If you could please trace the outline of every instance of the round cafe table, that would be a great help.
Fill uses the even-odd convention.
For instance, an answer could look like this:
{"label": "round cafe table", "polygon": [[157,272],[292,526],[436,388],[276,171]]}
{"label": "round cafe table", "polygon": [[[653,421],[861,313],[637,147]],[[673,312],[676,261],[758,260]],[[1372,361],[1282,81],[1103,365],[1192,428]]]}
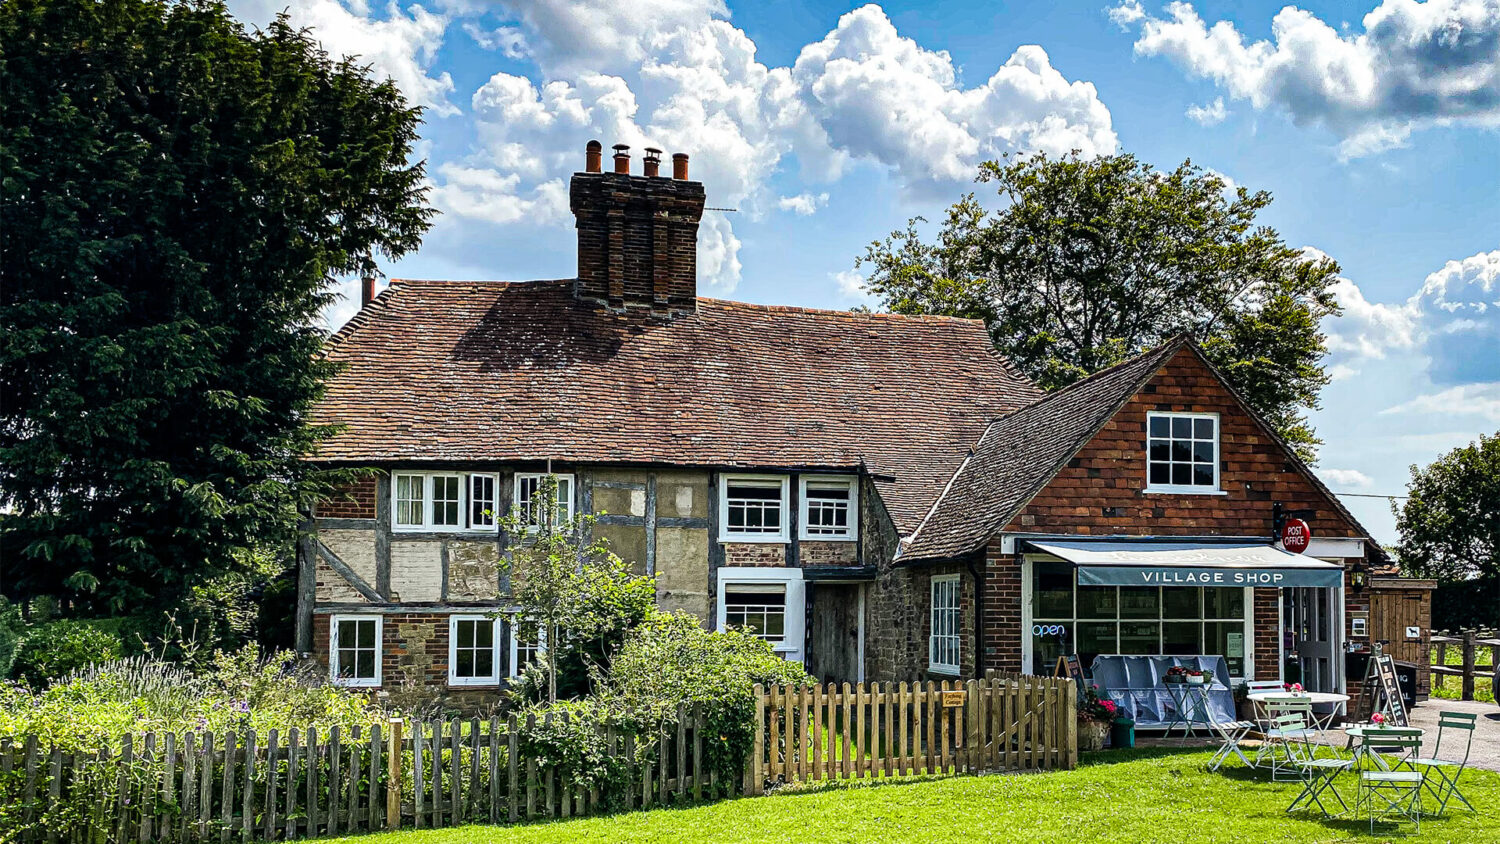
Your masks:
{"label": "round cafe table", "polygon": [[1398,727],[1369,724],[1361,724],[1344,729],[1345,734],[1350,737],[1352,745],[1352,757],[1356,770],[1363,770],[1363,761],[1368,760],[1382,771],[1392,770],[1376,749],[1382,736],[1397,733],[1424,735],[1422,728],[1410,727]]}
{"label": "round cafe table", "polygon": [[1248,695],[1248,699],[1255,704],[1259,713],[1264,716],[1266,702],[1273,699],[1296,698],[1307,701],[1314,705],[1333,704],[1328,713],[1320,718],[1317,712],[1312,713],[1313,727],[1321,731],[1328,731],[1334,718],[1338,713],[1338,704],[1347,703],[1350,698],[1348,694],[1323,692],[1302,692],[1298,693],[1283,691],[1279,692],[1259,692]]}

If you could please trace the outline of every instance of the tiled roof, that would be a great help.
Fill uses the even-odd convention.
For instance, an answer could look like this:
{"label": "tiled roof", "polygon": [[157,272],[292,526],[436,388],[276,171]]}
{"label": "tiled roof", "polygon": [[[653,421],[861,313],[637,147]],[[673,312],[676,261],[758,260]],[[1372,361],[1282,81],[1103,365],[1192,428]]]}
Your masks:
{"label": "tiled roof", "polygon": [[570,280],[531,283],[396,281],[331,339],[325,354],[344,365],[317,409],[318,422],[342,424],[344,430],[321,445],[318,460],[339,464],[510,462],[533,460],[761,468],[867,468],[901,534],[913,531],[990,421],[1036,400],[1040,391],[995,354],[982,323],[970,320],[825,311],[700,299],[697,313],[662,322],[601,311],[572,299]]}
{"label": "tiled roof", "polygon": [[1182,337],[1134,359],[1102,371],[1055,392],[991,424],[924,521],[903,548],[900,557],[907,560],[955,556],[978,548],[1008,523],[1186,341]]}
{"label": "tiled roof", "polygon": [[[977,549],[1006,526],[1153,376],[1183,348],[1190,349],[1260,425],[1265,434],[1281,446],[1289,462],[1323,494],[1339,514],[1363,536],[1371,535],[1270,426],[1258,417],[1187,335],[1180,335],[1165,344],[1041,398],[1034,403],[992,423],[916,531],[904,544],[898,558],[907,561],[952,557]],[[1385,554],[1376,548],[1377,558]]]}

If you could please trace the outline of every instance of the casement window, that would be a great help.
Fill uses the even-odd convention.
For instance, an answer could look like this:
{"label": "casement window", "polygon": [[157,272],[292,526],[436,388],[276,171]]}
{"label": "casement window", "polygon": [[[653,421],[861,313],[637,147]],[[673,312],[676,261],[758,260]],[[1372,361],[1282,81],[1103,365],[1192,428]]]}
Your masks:
{"label": "casement window", "polygon": [[330,620],[330,674],[333,682],[340,685],[359,687],[377,687],[381,685],[382,630],[383,620],[379,615],[333,615]]}
{"label": "casement window", "polygon": [[449,686],[472,686],[495,685],[499,682],[500,660],[500,636],[499,619],[481,615],[450,615]]}
{"label": "casement window", "polygon": [[721,631],[732,627],[743,630],[770,643],[775,652],[784,659],[800,662],[804,659],[806,615],[805,585],[801,568],[724,566],[718,569],[716,628]]}
{"label": "casement window", "polygon": [[[524,523],[531,528],[543,526],[545,514],[541,512],[541,493],[543,481],[548,476],[544,473],[518,473],[515,477],[515,502]],[[569,473],[552,475],[556,482],[556,512],[551,516],[553,525],[567,525],[574,517],[574,476]]]}
{"label": "casement window", "polygon": [[789,485],[787,477],[739,475],[725,475],[720,478],[720,540],[740,541],[785,542],[788,538]]}
{"label": "casement window", "polygon": [[400,532],[486,530],[496,526],[495,514],[498,510],[498,476],[490,473],[420,472],[396,472],[392,477],[393,530]]}
{"label": "casement window", "polygon": [[735,584],[725,590],[724,618],[727,626],[740,629],[774,645],[784,643],[786,634],[786,589],[785,584],[757,583],[753,584]]}
{"label": "casement window", "polygon": [[545,634],[536,622],[514,616],[511,621],[510,650],[510,664],[509,677],[514,678],[519,677],[521,672],[527,665],[545,658]]}
{"label": "casement window", "polygon": [[961,635],[961,583],[959,575],[933,576],[931,581],[930,596],[929,670],[940,673],[955,674],[960,673]]}
{"label": "casement window", "polygon": [[1148,413],[1147,460],[1147,492],[1186,493],[1219,493],[1219,419],[1217,414],[1175,413]]}
{"label": "casement window", "polygon": [[801,515],[799,537],[805,540],[829,540],[850,541],[857,538],[859,512],[857,479],[850,477],[804,477],[800,481]]}

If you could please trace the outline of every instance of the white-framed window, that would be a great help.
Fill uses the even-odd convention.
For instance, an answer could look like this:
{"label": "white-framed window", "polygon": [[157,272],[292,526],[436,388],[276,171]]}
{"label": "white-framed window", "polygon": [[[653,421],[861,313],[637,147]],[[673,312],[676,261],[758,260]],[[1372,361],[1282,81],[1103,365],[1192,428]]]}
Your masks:
{"label": "white-framed window", "polygon": [[330,619],[330,673],[332,681],[338,685],[361,687],[380,687],[382,675],[382,642],[383,620],[380,615],[333,615]]}
{"label": "white-framed window", "polygon": [[784,643],[786,634],[786,584],[764,583],[740,583],[726,587],[724,614],[726,625],[744,631],[776,646]]}
{"label": "white-framed window", "polygon": [[450,617],[449,686],[472,686],[495,685],[499,682],[500,662],[500,630],[498,618],[481,615],[452,615]]}
{"label": "white-framed window", "polygon": [[[537,497],[547,473],[517,473],[515,477],[515,502],[525,524],[531,528],[541,527],[545,515],[540,512],[540,502]],[[574,516],[574,476],[570,474],[553,474],[556,481],[556,512],[552,515],[554,525],[567,524]]]}
{"label": "white-framed window", "polygon": [[742,628],[769,642],[780,657],[793,661],[804,661],[806,613],[805,586],[800,568],[724,566],[718,569],[716,629],[721,631],[731,627]]}
{"label": "white-framed window", "polygon": [[806,540],[822,540],[851,541],[857,539],[859,515],[857,479],[852,477],[820,476],[803,476],[799,481],[801,508],[799,538]]}
{"label": "white-framed window", "polygon": [[1213,413],[1184,413],[1148,412],[1147,417],[1147,492],[1186,493],[1219,493],[1219,416]]}
{"label": "white-framed window", "polygon": [[961,635],[961,584],[960,575],[935,575],[931,580],[929,655],[929,670],[940,673],[955,674],[960,673]]}
{"label": "white-framed window", "polygon": [[788,477],[780,476],[744,475],[725,475],[720,477],[720,539],[725,541],[756,542],[786,542],[788,537],[789,487]]}
{"label": "white-framed window", "polygon": [[514,678],[519,677],[521,671],[528,665],[545,657],[545,633],[535,621],[518,617],[512,617],[510,629],[510,648],[509,677]]}
{"label": "white-framed window", "polygon": [[393,530],[398,532],[486,530],[496,527],[495,514],[498,509],[498,476],[491,473],[435,472],[394,472],[392,478]]}

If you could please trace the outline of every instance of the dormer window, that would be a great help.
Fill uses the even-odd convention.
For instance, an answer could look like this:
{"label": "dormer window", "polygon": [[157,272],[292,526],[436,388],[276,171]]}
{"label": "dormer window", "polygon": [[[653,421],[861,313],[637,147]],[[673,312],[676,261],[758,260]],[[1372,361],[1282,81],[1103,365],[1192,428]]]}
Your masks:
{"label": "dormer window", "polygon": [[783,542],[788,541],[789,482],[785,476],[725,475],[720,478],[720,541]]}
{"label": "dormer window", "polygon": [[1201,494],[1219,494],[1219,418],[1217,414],[1148,412],[1147,465],[1147,492]]}

